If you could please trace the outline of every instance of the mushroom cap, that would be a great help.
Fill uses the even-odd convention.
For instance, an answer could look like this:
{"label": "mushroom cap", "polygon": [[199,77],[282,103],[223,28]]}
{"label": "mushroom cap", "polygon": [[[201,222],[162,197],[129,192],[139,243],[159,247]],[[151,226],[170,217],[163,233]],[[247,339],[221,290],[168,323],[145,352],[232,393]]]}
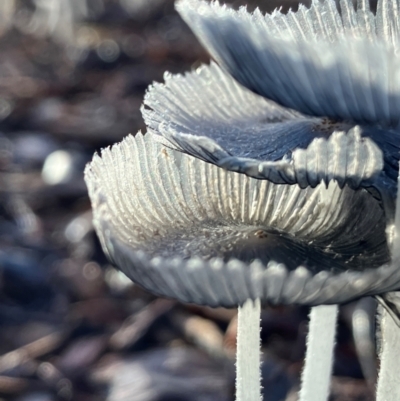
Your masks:
{"label": "mushroom cap", "polygon": [[308,186],[315,187],[322,181],[336,180],[341,188],[346,184],[354,189],[379,185],[384,171],[390,186],[395,188],[396,184],[400,146],[400,134],[393,133],[374,127],[361,127],[303,115],[253,93],[239,84],[214,62],[185,75],[165,74],[165,84],[154,83],[146,93],[142,112],[147,126],[159,135],[158,139],[166,145],[228,170],[243,173],[251,177],[268,180],[277,184],[298,184],[303,188]]}
{"label": "mushroom cap", "polygon": [[250,15],[244,7],[237,11],[216,2],[209,3],[203,0],[179,0],[176,5],[178,11],[208,51],[236,80],[249,89],[284,106],[312,116],[323,116],[342,121],[352,121],[359,124],[379,124],[385,127],[398,127],[400,120],[399,108],[400,100],[400,75],[397,67],[400,62],[400,27],[398,23],[399,3],[395,0],[379,0],[376,17],[370,10],[368,1],[359,2],[358,10],[354,10],[352,0],[340,0],[341,14],[334,0],[314,1],[309,9],[300,4],[298,12],[290,11],[286,16],[277,10],[264,16],[257,10]]}
{"label": "mushroom cap", "polygon": [[244,7],[236,11],[220,3],[200,0],[178,0],[176,8],[203,44],[223,68],[211,64],[184,76],[166,74],[164,84],[155,84],[148,90],[142,110],[146,123],[160,136],[159,140],[166,145],[226,169],[273,182],[315,187],[322,180],[326,183],[335,179],[341,188],[347,184],[353,189],[374,187],[385,201],[388,216],[393,214],[393,200],[396,195],[400,156],[399,102],[400,76],[397,72],[399,57],[399,27],[396,20],[399,5],[393,0],[379,0],[376,16],[371,13],[368,2],[360,2],[356,11],[351,0],[340,0],[340,14],[334,0],[314,1],[309,9],[300,4],[299,10],[285,15],[278,10],[264,16],[258,9],[250,15]]}
{"label": "mushroom cap", "polygon": [[389,263],[389,253],[386,241],[384,215],[378,201],[365,190],[355,191],[345,185],[341,190],[336,182],[301,189],[298,185],[276,184],[229,171],[165,147],[156,140],[157,135],[151,132],[144,135],[129,136],[120,143],[95,156],[86,169],[85,174],[94,213],[94,225],[106,254],[132,280],[155,294],[204,305],[232,307],[243,304],[247,299],[259,299],[263,302],[280,303],[316,304],[345,302],[364,295],[374,295],[400,287],[400,272]]}

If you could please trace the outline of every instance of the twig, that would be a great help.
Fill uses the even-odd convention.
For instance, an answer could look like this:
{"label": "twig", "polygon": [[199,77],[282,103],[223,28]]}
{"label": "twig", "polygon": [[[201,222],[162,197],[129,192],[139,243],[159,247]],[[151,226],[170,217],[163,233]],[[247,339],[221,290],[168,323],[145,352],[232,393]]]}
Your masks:
{"label": "twig", "polygon": [[35,359],[53,351],[62,344],[67,337],[69,333],[61,332],[54,332],[26,345],[7,353],[0,357],[0,373],[10,370],[30,359]]}
{"label": "twig", "polygon": [[158,319],[170,311],[176,303],[175,301],[163,299],[157,299],[144,308],[142,310],[125,321],[121,328],[112,335],[110,339],[110,345],[113,350],[121,350],[130,347],[145,335],[151,326]]}
{"label": "twig", "polygon": [[178,312],[172,317],[172,321],[179,331],[183,334],[184,338],[196,345],[214,358],[224,360],[228,358],[228,354],[223,347],[224,337],[223,333],[216,323],[208,319],[203,318],[199,316],[188,314],[189,313]]}

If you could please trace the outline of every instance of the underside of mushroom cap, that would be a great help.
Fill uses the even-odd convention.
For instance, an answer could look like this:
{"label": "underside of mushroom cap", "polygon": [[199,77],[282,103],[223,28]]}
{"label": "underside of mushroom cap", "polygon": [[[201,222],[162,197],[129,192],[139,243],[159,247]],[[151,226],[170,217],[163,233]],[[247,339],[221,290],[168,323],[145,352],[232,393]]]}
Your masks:
{"label": "underside of mushroom cap", "polygon": [[251,90],[282,105],[308,115],[329,117],[335,120],[349,120],[361,124],[379,124],[385,127],[399,127],[400,75],[397,67],[400,63],[399,46],[400,31],[398,23],[399,5],[395,0],[378,1],[377,16],[370,11],[368,1],[360,1],[356,11],[351,0],[342,0],[340,14],[334,0],[313,1],[309,10],[300,4],[298,12],[290,12],[286,15],[276,11],[270,15],[263,16],[257,9],[252,15],[243,8],[237,11],[216,2],[209,3],[203,0],[180,0],[175,7],[213,57],[239,82]]}
{"label": "underside of mushroom cap", "polygon": [[383,169],[394,189],[396,184],[400,146],[400,134],[373,127],[355,126],[326,119],[308,117],[292,110],[283,108],[275,103],[253,93],[242,86],[215,64],[211,63],[185,75],[165,75],[165,84],[153,84],[146,94],[142,111],[146,123],[165,145],[181,151],[231,171],[241,172],[251,177],[268,180],[277,184],[298,184],[303,188],[308,186],[315,187],[322,181],[327,183],[335,179],[341,188],[346,184],[354,188],[374,186]]}
{"label": "underside of mushroom cap", "polygon": [[242,304],[248,298],[260,298],[265,302],[310,304],[344,302],[363,295],[380,293],[399,286],[400,274],[393,267],[384,265],[389,259],[383,212],[378,202],[364,190],[354,191],[346,186],[341,190],[336,183],[303,189],[296,185],[279,185],[227,171],[200,160],[166,148],[155,140],[153,134],[139,135],[129,136],[122,142],[96,156],[86,170],[85,175],[94,212],[94,223],[104,249],[114,263],[134,281],[154,293],[200,304],[231,306]]}

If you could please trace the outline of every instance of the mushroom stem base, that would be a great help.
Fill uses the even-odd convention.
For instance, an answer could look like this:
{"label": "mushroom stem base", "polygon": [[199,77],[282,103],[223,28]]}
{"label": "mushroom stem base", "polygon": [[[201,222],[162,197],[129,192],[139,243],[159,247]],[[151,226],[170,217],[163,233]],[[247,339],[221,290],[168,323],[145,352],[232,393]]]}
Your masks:
{"label": "mushroom stem base", "polygon": [[236,375],[236,401],[259,401],[262,399],[261,392],[260,359],[260,318],[261,308],[259,299],[255,301],[247,300],[244,305],[238,308],[238,321],[237,344]]}
{"label": "mushroom stem base", "polygon": [[[385,401],[400,400],[400,388],[398,379],[400,344],[400,330],[393,319],[386,310],[383,310],[382,316],[380,324],[382,338],[380,360],[380,369],[377,386],[377,392],[376,401]],[[398,188],[397,193],[394,232],[394,236],[392,242],[392,263],[397,263],[400,259],[400,173],[398,179]]]}
{"label": "mushroom stem base", "polygon": [[299,396],[299,401],[327,401],[329,394],[330,382],[333,360],[333,354],[335,343],[336,326],[338,310],[338,305],[322,305],[311,308],[309,330],[307,338],[307,349],[304,369],[302,373],[302,385]]}
{"label": "mushroom stem base", "polygon": [[400,330],[393,319],[386,310],[383,310],[381,323],[382,345],[381,343],[382,350],[380,356],[380,369],[377,387],[377,392],[376,401],[396,401],[400,400],[400,393],[399,378],[398,374],[399,366],[400,338]]}

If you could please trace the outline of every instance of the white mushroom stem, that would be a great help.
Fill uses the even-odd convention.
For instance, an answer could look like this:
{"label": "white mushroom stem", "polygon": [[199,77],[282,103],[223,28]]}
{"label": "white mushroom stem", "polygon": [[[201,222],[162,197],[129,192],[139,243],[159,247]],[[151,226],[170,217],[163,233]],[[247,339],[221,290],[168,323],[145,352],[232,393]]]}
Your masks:
{"label": "white mushroom stem", "polygon": [[[400,391],[398,370],[399,368],[400,342],[400,329],[386,310],[382,310],[382,318],[380,323],[381,333],[380,373],[379,371],[376,401],[396,401],[400,400]],[[399,174],[396,206],[395,223],[392,244],[392,259],[396,264],[400,259],[400,176]]]}
{"label": "white mushroom stem", "polygon": [[392,317],[388,314],[386,310],[383,310],[381,325],[381,333],[382,337],[380,358],[381,362],[381,366],[379,374],[376,401],[396,401],[400,400],[400,391],[398,371],[399,367],[400,339],[400,330],[394,321]]}
{"label": "white mushroom stem", "polygon": [[304,369],[302,375],[302,385],[299,397],[299,401],[326,401],[329,395],[330,383],[333,360],[333,354],[335,343],[336,326],[338,310],[338,305],[322,305],[311,308],[309,330],[307,338],[307,349]]}
{"label": "white mushroom stem", "polygon": [[236,401],[259,401],[262,399],[261,392],[261,378],[260,363],[261,359],[260,344],[260,317],[261,309],[259,300],[254,301],[248,300],[244,305],[238,308],[237,352],[236,357]]}

